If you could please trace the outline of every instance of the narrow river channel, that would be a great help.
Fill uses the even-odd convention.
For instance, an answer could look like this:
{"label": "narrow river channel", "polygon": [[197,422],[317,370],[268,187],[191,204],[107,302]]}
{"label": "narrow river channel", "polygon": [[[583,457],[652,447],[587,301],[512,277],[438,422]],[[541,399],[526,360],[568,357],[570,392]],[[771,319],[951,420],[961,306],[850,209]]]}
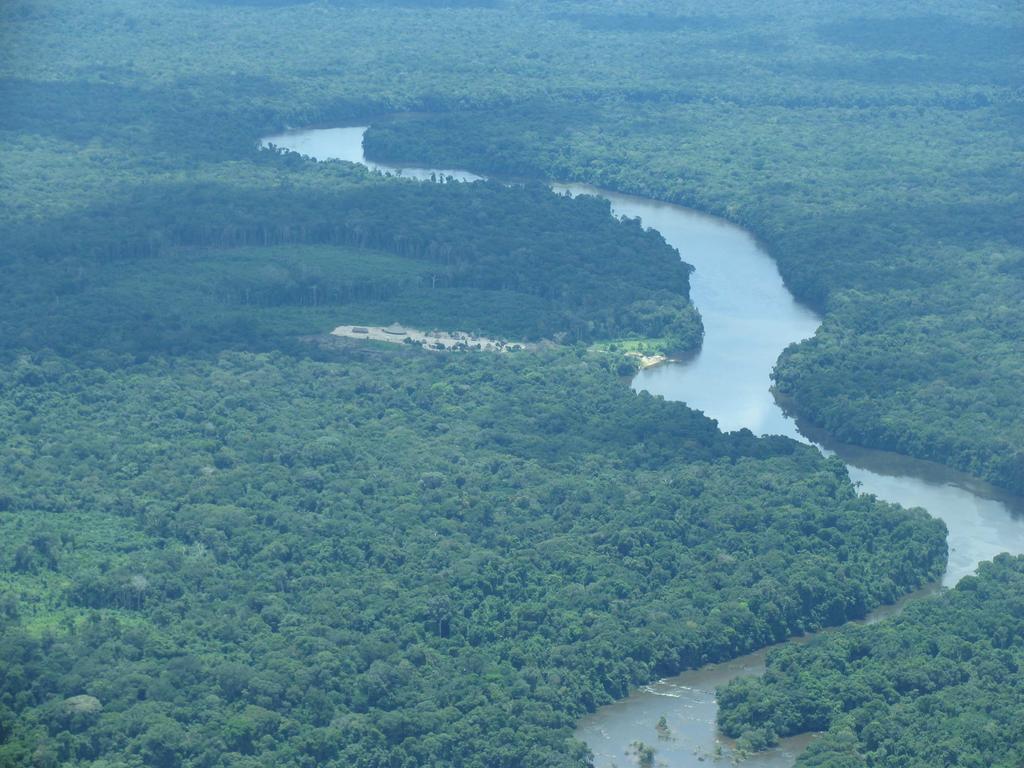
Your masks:
{"label": "narrow river channel", "polygon": [[[706,327],[703,349],[694,359],[647,369],[637,374],[632,387],[683,402],[717,420],[723,430],[749,429],[756,434],[781,434],[811,444],[842,459],[862,491],[908,507],[921,506],[947,523],[951,558],[941,584],[948,587],[999,552],[1024,553],[1024,501],[951,469],[895,454],[843,445],[787,416],[770,393],[770,372],[784,347],[812,335],[821,319],[795,300],[783,283],[775,263],[748,232],[725,221],[674,205],[577,184],[552,184],[554,190],[609,198],[614,214],[640,218],[645,226],[656,229],[695,269],[690,293]],[[629,746],[638,740],[655,747],[657,764],[675,768],[713,764],[718,748],[728,757],[729,745],[715,730],[715,688],[742,674],[756,674],[764,669],[764,650],[733,661],[694,670],[651,684],[583,719],[575,735],[592,748],[598,768],[636,764]],[[399,168],[366,161],[362,148],[363,127],[295,131],[266,138],[264,142],[321,160],[338,159],[361,163],[375,170],[397,172]],[[749,757],[742,765],[752,768],[790,767],[810,737],[787,739],[779,748]],[[458,170],[402,169],[402,175],[422,179],[441,174],[469,182],[482,177]],[[671,735],[666,739],[655,726],[664,716]],[[873,619],[893,613],[893,607],[878,610]]]}

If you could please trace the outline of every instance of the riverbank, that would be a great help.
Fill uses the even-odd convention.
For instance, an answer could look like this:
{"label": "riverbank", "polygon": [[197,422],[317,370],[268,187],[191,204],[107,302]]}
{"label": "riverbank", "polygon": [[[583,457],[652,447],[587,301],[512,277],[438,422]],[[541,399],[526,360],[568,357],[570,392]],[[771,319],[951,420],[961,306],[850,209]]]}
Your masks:
{"label": "riverbank", "polygon": [[616,339],[597,342],[591,345],[590,349],[599,353],[623,355],[635,362],[638,370],[650,368],[668,362],[683,362],[699,353],[699,350],[684,354],[672,354],[668,351],[670,347],[670,340],[661,338],[643,338],[639,339]]}
{"label": "riverbank", "polygon": [[646,369],[668,362],[670,358],[664,355],[657,354],[655,355],[644,355],[640,353],[627,353],[627,356],[637,358],[640,369]]}
{"label": "riverbank", "polygon": [[[656,229],[696,268],[691,281],[691,298],[702,314],[705,331],[703,348],[692,359],[679,362],[664,361],[641,369],[633,380],[633,388],[683,402],[715,419],[723,431],[748,429],[757,434],[777,434],[815,445],[772,398],[770,374],[780,352],[790,344],[812,336],[821,321],[817,314],[795,300],[783,282],[776,264],[751,234],[725,221],[672,204],[616,193],[583,184],[552,184],[552,188],[563,193],[599,195],[611,201],[613,215],[640,219],[644,226]],[[591,746],[603,767],[623,760],[635,742],[655,745],[655,759],[673,768],[696,768],[728,744],[720,740],[715,723],[714,687],[751,670],[726,664],[689,671],[668,681],[637,690],[629,698],[599,710],[581,722],[576,736]],[[943,583],[954,582],[1000,551],[1024,552],[1024,513],[1017,513],[1017,505],[914,473],[912,467],[892,462],[886,453],[863,449],[857,457],[839,450],[835,451],[863,492],[906,507],[923,507],[947,523],[951,556]],[[328,146],[326,157],[364,163],[360,128],[331,134],[342,143]],[[803,744],[799,740],[781,749],[753,755],[744,763],[752,768],[784,768],[792,765]],[[663,684],[700,693],[695,699],[664,695]],[[664,715],[677,740],[672,742],[659,738],[658,721]],[[444,172],[464,180],[481,178],[473,173]],[[418,168],[415,177],[429,179],[434,172]],[[710,685],[707,676],[712,672],[725,674]],[[647,717],[649,702],[659,716]],[[394,170],[385,165],[368,164],[381,170]]]}

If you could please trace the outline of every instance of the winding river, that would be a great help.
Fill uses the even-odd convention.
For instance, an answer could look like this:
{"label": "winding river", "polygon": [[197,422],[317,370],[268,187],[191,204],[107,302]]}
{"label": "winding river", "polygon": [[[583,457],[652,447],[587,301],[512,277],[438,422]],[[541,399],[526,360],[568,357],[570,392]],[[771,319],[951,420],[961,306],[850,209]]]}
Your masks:
{"label": "winding river", "polygon": [[[795,300],[783,283],[775,263],[748,232],[721,220],[675,205],[576,184],[552,184],[554,190],[576,194],[596,194],[610,200],[614,214],[640,218],[645,226],[655,228],[694,268],[690,293],[703,318],[706,334],[701,352],[690,361],[665,364],[639,372],[632,387],[683,402],[717,420],[723,430],[749,429],[756,434],[781,434],[819,447],[823,452],[840,456],[862,491],[907,507],[920,506],[944,520],[949,530],[950,562],[941,584],[948,587],[999,552],[1024,553],[1024,499],[1014,497],[973,478],[938,465],[895,454],[844,445],[791,419],[772,398],[769,375],[782,349],[813,334],[821,318]],[[631,764],[630,745],[638,740],[655,747],[657,762],[670,768],[688,768],[713,762],[717,749],[729,753],[729,744],[715,730],[715,688],[740,674],[756,674],[764,669],[765,650],[729,662],[701,668],[647,686],[583,719],[575,734],[592,748],[598,768]],[[323,160],[338,159],[361,163],[373,169],[425,180],[440,174],[468,182],[482,177],[459,170],[402,169],[366,161],[362,148],[363,127],[295,131],[266,138],[263,142]],[[755,768],[791,766],[810,736],[786,740],[779,748],[749,757],[743,765]],[[890,614],[899,607],[878,610],[872,619]],[[655,728],[664,716],[670,736]]]}

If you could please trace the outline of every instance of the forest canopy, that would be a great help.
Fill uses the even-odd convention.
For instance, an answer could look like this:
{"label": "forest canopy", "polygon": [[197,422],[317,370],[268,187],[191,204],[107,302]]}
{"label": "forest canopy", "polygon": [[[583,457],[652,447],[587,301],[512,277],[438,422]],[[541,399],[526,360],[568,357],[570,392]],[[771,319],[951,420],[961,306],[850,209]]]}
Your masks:
{"label": "forest canopy", "polygon": [[[0,764],[212,768],[271,766],[586,766],[588,754],[570,735],[578,717],[644,681],[859,617],[939,576],[947,559],[942,523],[857,494],[840,462],[785,439],[730,433],[685,406],[631,393],[620,377],[631,365],[590,342],[654,337],[665,349],[696,350],[702,327],[688,296],[689,269],[658,235],[610,216],[607,202],[554,196],[539,182],[572,179],[688,205],[744,225],[764,241],[796,296],[825,313],[820,331],[782,356],[774,383],[801,413],[843,439],[931,458],[1024,491],[1024,292],[1023,13],[1004,3],[717,3],[496,0],[474,1],[11,0],[0,4],[0,267]],[[831,768],[909,761],[1019,764],[1019,560],[1000,558],[950,593],[914,607],[900,621],[839,632],[773,657],[767,678],[727,688],[723,726],[757,746],[811,726],[829,730],[802,760]],[[292,126],[371,125],[365,149],[378,158],[535,179],[532,184],[421,185],[259,148],[259,139]],[[561,342],[537,353],[445,355],[324,338],[333,324],[395,322]]]}
{"label": "forest canopy", "polygon": [[788,645],[770,654],[763,678],[738,678],[719,692],[719,722],[725,732],[759,748],[785,735],[811,731],[825,731],[796,762],[800,768],[841,768],[898,765],[908,768],[954,765],[969,768],[1016,768],[1024,757],[1024,557],[999,556],[939,596],[912,604],[898,618],[872,625],[851,627],[823,634],[806,645]]}
{"label": "forest canopy", "polygon": [[688,298],[690,266],[656,233],[631,220],[615,220],[605,199],[557,195],[541,185],[505,186],[494,182],[427,184],[362,175],[343,163],[316,170],[313,161],[268,154],[259,160],[277,176],[270,190],[257,181],[142,186],[99,205],[40,224],[33,222],[14,228],[3,247],[12,273],[0,312],[4,349],[49,348],[71,352],[97,346],[140,354],[155,351],[197,351],[227,344],[277,348],[297,333],[324,333],[343,321],[421,325],[496,334],[518,340],[549,340],[567,343],[631,337],[655,339],[668,352],[697,350],[703,334],[700,319]]}
{"label": "forest canopy", "polygon": [[[0,763],[24,764],[37,752],[70,764],[419,766],[580,765],[582,746],[569,740],[576,717],[644,681],[865,614],[940,574],[946,562],[945,526],[920,510],[908,511],[856,494],[842,465],[788,439],[720,433],[712,421],[679,405],[623,388],[607,358],[564,353],[444,355],[350,344],[321,361],[239,352],[204,360],[170,356],[112,369],[76,365],[56,356],[20,360],[0,389],[3,431],[3,595]],[[73,702],[84,695],[97,703],[81,713]]]}

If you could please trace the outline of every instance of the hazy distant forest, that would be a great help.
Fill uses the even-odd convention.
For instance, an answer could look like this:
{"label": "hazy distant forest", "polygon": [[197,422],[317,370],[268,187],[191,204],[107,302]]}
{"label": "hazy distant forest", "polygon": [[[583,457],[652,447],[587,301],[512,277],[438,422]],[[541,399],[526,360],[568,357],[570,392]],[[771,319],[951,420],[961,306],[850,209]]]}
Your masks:
{"label": "hazy distant forest", "polygon": [[[685,406],[630,392],[623,379],[633,364],[613,351],[632,341],[684,352],[701,346],[701,319],[689,299],[689,268],[658,234],[610,217],[607,202],[557,196],[538,181],[577,180],[684,204],[737,221],[763,239],[795,295],[825,314],[817,336],[783,352],[775,386],[802,415],[843,440],[935,460],[1024,493],[1024,12],[1016,2],[755,2],[428,0],[291,3],[284,0],[5,0],[0,18],[0,766],[172,767],[349,766],[586,766],[588,753],[571,735],[579,716],[651,679],[861,616],[941,575],[947,556],[943,523],[856,493],[841,463],[787,439],[728,433]],[[741,681],[723,692],[723,727],[753,749],[807,728],[827,730],[801,766],[1019,766],[1024,758],[1020,559],[1002,557],[949,593],[877,628],[845,629],[773,660],[764,681]],[[366,152],[381,160],[481,170],[533,183],[421,184],[257,148],[260,137],[294,126],[370,124]],[[536,352],[448,355],[326,338],[334,324],[395,321],[552,342]]]}

